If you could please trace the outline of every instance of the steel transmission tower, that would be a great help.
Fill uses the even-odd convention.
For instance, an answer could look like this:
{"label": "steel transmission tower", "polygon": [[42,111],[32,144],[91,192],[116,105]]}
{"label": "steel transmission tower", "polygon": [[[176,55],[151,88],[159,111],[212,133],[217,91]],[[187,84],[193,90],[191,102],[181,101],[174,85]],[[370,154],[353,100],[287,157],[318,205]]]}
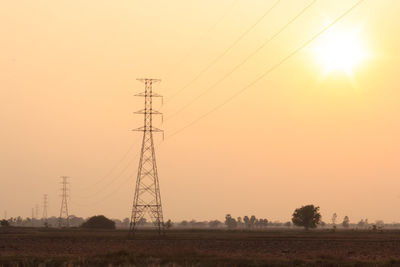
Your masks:
{"label": "steel transmission tower", "polygon": [[32,212],[31,221],[31,225],[33,228],[34,224],[34,218],[35,220],[34,215],[34,208],[32,208]]}
{"label": "steel transmission tower", "polygon": [[47,222],[47,213],[48,203],[47,194],[44,194],[43,197],[43,209],[42,220],[43,218],[45,225]]}
{"label": "steel transmission tower", "polygon": [[158,229],[159,233],[163,232],[164,228],[163,216],[157,168],[154,146],[153,132],[164,132],[157,128],[153,127],[153,115],[163,115],[152,108],[153,97],[162,97],[162,96],[152,91],[152,87],[153,83],[162,81],[158,79],[136,79],[145,84],[145,91],[134,96],[144,97],[144,109],[140,110],[134,113],[144,115],[144,126],[133,130],[143,132],[142,144],[135,191],[131,218],[130,229],[131,234],[134,233],[139,221],[147,214]]}
{"label": "steel transmission tower", "polygon": [[40,205],[36,204],[35,209],[35,218],[38,219],[39,219],[39,206]]}
{"label": "steel transmission tower", "polygon": [[[61,185],[62,183],[62,187],[61,189],[62,193],[61,197],[62,197],[60,212],[59,221],[59,227],[61,227],[65,225],[67,227],[69,227],[69,223],[68,204],[67,197],[68,197],[67,193],[68,191],[67,187],[68,183],[68,177],[66,176],[62,176],[61,178],[62,180]],[[63,219],[65,219],[65,223],[64,224]]]}

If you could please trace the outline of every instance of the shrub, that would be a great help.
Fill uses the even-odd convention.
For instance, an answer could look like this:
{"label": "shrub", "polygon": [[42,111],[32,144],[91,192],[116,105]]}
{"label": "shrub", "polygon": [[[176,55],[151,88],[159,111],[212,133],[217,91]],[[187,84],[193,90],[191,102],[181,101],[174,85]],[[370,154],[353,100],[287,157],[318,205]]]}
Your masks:
{"label": "shrub", "polygon": [[80,226],[83,228],[92,229],[115,229],[115,222],[109,219],[102,215],[98,215],[100,216],[94,216],[90,218]]}

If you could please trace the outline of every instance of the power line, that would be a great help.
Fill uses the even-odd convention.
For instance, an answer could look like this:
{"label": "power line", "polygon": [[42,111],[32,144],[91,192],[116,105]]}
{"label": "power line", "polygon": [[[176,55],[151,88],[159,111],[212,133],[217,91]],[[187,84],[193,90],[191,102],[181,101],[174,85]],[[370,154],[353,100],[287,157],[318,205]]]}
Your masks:
{"label": "power line", "polygon": [[316,3],[317,0],[314,0],[304,8],[295,16],[287,23],[282,26],[277,32],[263,42],[261,45],[242,61],[238,64],[221,78],[204,91],[188,102],[180,109],[165,119],[168,120],[174,117],[186,109],[194,103],[203,96],[205,95],[213,89],[232,74],[249,60],[264,48],[268,44],[281,34],[284,30],[292,24],[312,6]]}
{"label": "power line", "polygon": [[[233,1],[229,8],[224,12],[222,16],[218,18],[218,20],[207,30],[202,34],[203,37],[199,39],[204,39],[206,35],[207,35],[211,32],[217,27],[219,23],[221,23],[224,19],[233,9],[239,1],[240,0],[236,0],[234,1]],[[192,54],[194,49],[193,50],[193,46],[179,61],[176,65],[178,66],[174,68],[171,68],[175,71],[172,73],[170,73],[166,76],[172,76],[177,69],[181,66],[183,62],[185,62],[188,57]]]}
{"label": "power line", "polygon": [[[166,137],[169,139],[195,124],[204,118],[218,110],[238,96],[265,77],[275,70],[295,55],[311,43],[325,32],[336,24],[341,20],[362,3],[364,2],[364,0],[360,0],[344,12],[329,24],[301,45],[294,50],[289,54],[250,83],[225,101],[217,106],[213,109],[199,117],[190,123]],[[134,176],[131,175],[125,180],[112,192],[102,199],[94,203],[95,204],[100,202],[108,198],[114,194],[119,191],[126,182]]]}
{"label": "power line", "polygon": [[290,53],[276,64],[270,68],[246,86],[244,87],[226,100],[208,112],[204,114],[185,126],[166,137],[170,138],[174,136],[193,125],[209,115],[215,112],[231,101],[238,96],[272,72],[299,52],[311,43],[329,29],[336,24],[362,3],[364,2],[364,0],[360,0],[357,2],[320,31],[314,35],[309,39]]}
{"label": "power line", "polygon": [[94,202],[89,203],[87,204],[83,204],[74,202],[73,201],[74,205],[83,206],[90,206],[95,205],[104,201],[108,199],[116,193],[120,191],[123,186],[127,184],[126,183],[134,177],[134,174],[131,174],[131,175],[126,178],[128,179],[123,180],[114,190],[110,192],[100,199]]}
{"label": "power line", "polygon": [[[258,49],[259,50],[275,38],[282,32],[316,2],[316,0],[313,1],[303,9],[291,20],[286,24],[270,38],[265,41]],[[97,195],[115,181],[120,178],[124,172],[132,165],[129,162],[124,168],[112,181],[93,194],[82,198],[91,198]],[[110,193],[104,197],[97,201],[92,203],[93,204],[99,203],[107,199],[120,190],[125,183],[132,177],[130,176],[125,180],[114,190]],[[242,34],[243,38],[246,33],[251,31],[251,29],[261,22],[263,18],[268,15],[279,2],[278,0],[274,5],[263,14],[263,16],[258,19],[247,31]],[[242,65],[251,57],[255,54],[255,52],[245,59],[241,64]],[[92,204],[78,204],[78,205],[83,206],[87,206]],[[191,125],[183,127],[185,128],[178,131],[182,131]],[[167,118],[169,119],[176,114],[176,113]],[[176,132],[172,135],[168,137],[171,137],[178,133]],[[181,110],[179,112],[186,108],[186,106]],[[227,76],[222,78],[224,79],[228,77]],[[229,75],[234,71],[236,67],[234,69]],[[139,155],[136,154],[135,158]],[[226,50],[228,52],[230,48]],[[191,123],[193,124],[198,121]],[[213,87],[217,86],[215,84]],[[236,40],[239,42],[239,39]],[[234,46],[234,42],[232,46]],[[78,203],[73,202],[76,204]]]}
{"label": "power line", "polygon": [[85,196],[80,196],[80,198],[92,198],[102,192],[106,189],[110,187],[109,186],[119,179],[128,169],[132,164],[133,160],[136,160],[139,153],[137,153],[123,168],[116,176],[106,184],[99,189],[93,193]]}
{"label": "power line", "polygon": [[[238,43],[253,29],[279,4],[280,0],[278,0],[265,12],[264,12],[262,16],[258,18],[258,20],[248,28],[222,53],[218,56],[205,68],[188,84],[178,92],[175,95],[175,96],[185,89],[187,87],[196,80],[212,66],[216,63],[222,58]],[[99,184],[111,175],[115,170],[126,158],[132,149],[135,143],[133,143],[128,150],[124,155],[110,170],[110,171],[99,180],[92,185],[83,189],[86,190],[90,188]],[[90,198],[95,195],[96,195],[102,191],[106,188],[121,176],[130,165],[127,165],[122,172],[118,175],[116,179],[114,179],[109,183],[104,186],[96,192],[87,196],[82,197],[84,198]],[[237,3],[239,1],[237,0],[233,2],[231,8],[207,31],[209,32],[219,24]],[[137,154],[135,157],[136,158]]]}
{"label": "power line", "polygon": [[220,54],[216,57],[204,68],[191,80],[185,85],[171,96],[165,104],[169,102],[179,94],[182,92],[196,81],[206,72],[221,59],[233,48],[250,32],[260,23],[264,20],[267,15],[280,3],[280,0],[277,0],[271,7],[264,12],[262,16],[258,18],[256,22],[254,23],[248,28],[226,49]]}
{"label": "power line", "polygon": [[[234,46],[238,43],[253,29],[279,4],[280,0],[277,0],[261,17],[241,34],[223,53],[218,56],[205,68],[198,74],[192,82],[196,80],[213,65],[226,55]],[[117,168],[127,157],[136,143],[133,143],[128,150],[123,156],[100,180],[96,181],[93,185],[86,187],[81,190],[86,190],[92,187],[96,186],[102,182],[112,174]],[[83,198],[90,198],[96,195],[101,192],[106,188],[117,180],[128,168],[130,165],[129,163],[113,180],[102,187],[94,193],[87,196],[80,197]],[[211,31],[229,12],[228,10],[213,26],[209,31]],[[237,0],[232,4],[231,9],[235,6],[238,1]],[[181,89],[181,91],[185,89],[188,85],[185,88]],[[139,155],[137,155],[133,158],[135,158]],[[176,96],[179,92],[175,94]]]}
{"label": "power line", "polygon": [[[87,191],[86,190],[96,186],[102,182],[112,174],[122,163],[128,156],[136,144],[136,142],[133,142],[129,147],[127,151],[123,155],[112,167],[102,178],[98,180],[90,186],[85,187],[80,190],[85,191]],[[135,158],[137,156],[136,154]]]}

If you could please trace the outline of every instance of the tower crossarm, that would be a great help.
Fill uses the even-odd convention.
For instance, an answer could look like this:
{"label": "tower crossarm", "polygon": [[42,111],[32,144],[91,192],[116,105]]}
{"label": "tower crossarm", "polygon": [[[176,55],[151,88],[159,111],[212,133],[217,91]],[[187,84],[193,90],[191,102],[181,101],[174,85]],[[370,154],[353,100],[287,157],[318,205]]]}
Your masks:
{"label": "tower crossarm", "polygon": [[149,93],[146,94],[146,92],[142,92],[142,93],[135,94],[135,96],[142,97],[164,97],[161,95],[153,92]]}
{"label": "tower crossarm", "polygon": [[164,132],[164,131],[155,127],[141,127],[131,130],[134,131],[139,131],[146,132],[144,131],[155,132]]}
{"label": "tower crossarm", "polygon": [[133,113],[137,114],[150,114],[161,115],[164,114],[156,110],[153,110],[153,109],[149,111],[150,110],[143,109],[135,112]]}
{"label": "tower crossarm", "polygon": [[153,78],[138,78],[135,80],[142,82],[153,82],[151,83],[161,82],[161,79]]}

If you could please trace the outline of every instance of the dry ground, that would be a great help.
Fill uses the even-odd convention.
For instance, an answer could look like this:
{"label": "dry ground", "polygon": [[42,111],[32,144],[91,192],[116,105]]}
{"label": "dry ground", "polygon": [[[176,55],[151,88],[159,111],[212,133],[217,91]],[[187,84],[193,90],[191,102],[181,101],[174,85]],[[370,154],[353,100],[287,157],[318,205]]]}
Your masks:
{"label": "dry ground", "polygon": [[249,231],[223,231],[195,230],[168,231],[165,236],[160,237],[154,232],[146,231],[139,232],[134,239],[128,239],[127,231],[90,231],[78,229],[60,230],[52,229],[0,228],[0,266],[36,266],[41,264],[45,266],[106,266],[215,266],[275,266],[279,265],[304,266],[400,266],[400,231],[390,230],[382,232],[358,231],[353,230],[332,232],[325,230],[308,231],[292,230],[270,230],[261,232]]}

